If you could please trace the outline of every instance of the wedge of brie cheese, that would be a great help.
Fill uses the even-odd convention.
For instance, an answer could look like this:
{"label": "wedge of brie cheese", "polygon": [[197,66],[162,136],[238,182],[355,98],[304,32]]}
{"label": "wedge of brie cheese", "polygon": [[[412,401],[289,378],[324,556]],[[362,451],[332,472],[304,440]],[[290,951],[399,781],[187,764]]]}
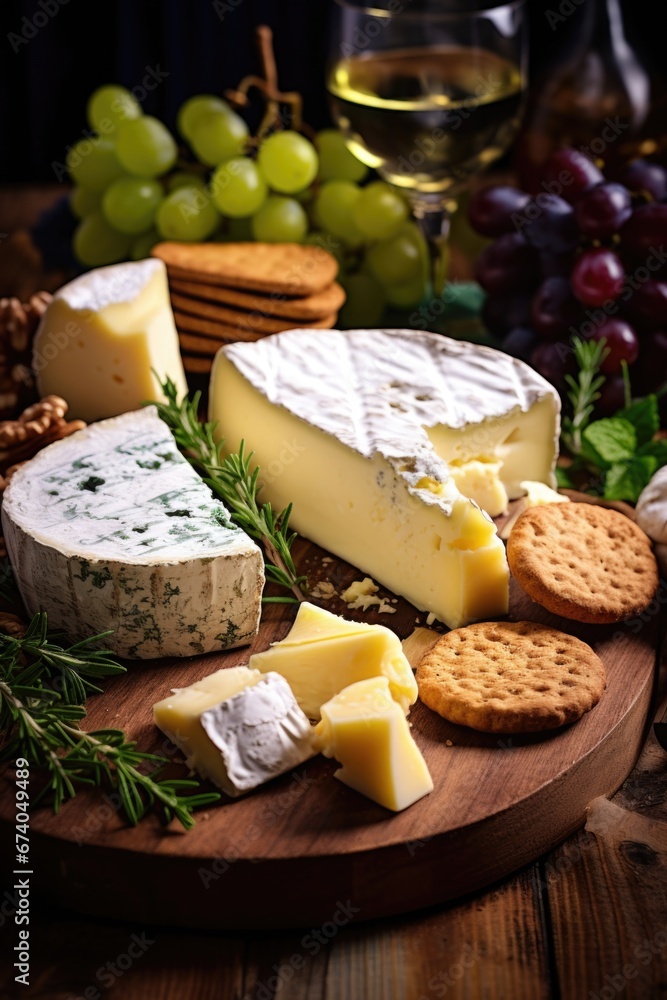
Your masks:
{"label": "wedge of brie cheese", "polygon": [[335,758],[342,766],[335,774],[336,778],[390,810],[401,811],[432,791],[433,783],[426,764],[411,734],[409,724],[397,703],[391,697],[388,678],[374,677],[350,685],[322,706],[322,719],[315,729],[316,746],[326,756]]}
{"label": "wedge of brie cheese", "polygon": [[508,571],[503,547],[490,518],[477,504],[485,504],[489,515],[501,513],[509,499],[522,494],[521,481],[532,480],[552,485],[559,429],[559,397],[553,388],[527,365],[498,351],[427,333],[396,330],[321,331],[296,329],[252,343],[235,343],[218,352],[211,379],[210,413],[228,450],[236,450],[243,439],[260,466],[265,498],[280,508],[293,501],[292,523],[298,531],[452,627],[507,612]]}
{"label": "wedge of brie cheese", "polygon": [[287,682],[277,673],[262,674],[245,666],[219,670],[186,688],[176,690],[168,697],[154,706],[154,719],[159,728],[184,752],[188,765],[203,777],[211,780],[230,796],[238,796],[297,766],[315,754],[312,727],[299,707]]}
{"label": "wedge of brie cheese", "polygon": [[160,380],[170,377],[176,386],[179,398],[188,391],[169,296],[165,264],[157,258],[93,269],[57,290],[43,317],[33,343],[33,368],[36,373],[40,395],[56,394],[67,399],[70,417],[93,421],[136,409],[147,401],[161,398]]}
{"label": "wedge of brie cheese", "polygon": [[228,512],[179,452],[172,434],[152,406],[92,425],[44,449],[17,471],[3,496],[2,519],[5,540],[17,583],[28,612],[47,611],[49,628],[62,631],[73,641],[111,629],[104,646],[127,658],[193,655],[248,644],[256,633],[259,623],[264,575],[260,549],[230,519]]}

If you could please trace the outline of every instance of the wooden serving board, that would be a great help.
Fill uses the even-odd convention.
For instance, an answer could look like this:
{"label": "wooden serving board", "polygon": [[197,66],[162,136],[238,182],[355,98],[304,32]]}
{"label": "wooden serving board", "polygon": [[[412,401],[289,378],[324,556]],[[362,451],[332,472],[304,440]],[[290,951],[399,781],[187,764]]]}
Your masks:
{"label": "wooden serving board", "polygon": [[[541,621],[577,635],[595,648],[607,668],[608,688],[600,703],[576,725],[544,735],[504,737],[482,734],[448,723],[418,701],[409,715],[413,733],[433,776],[434,792],[400,814],[391,813],[332,778],[337,762],[319,757],[240,800],[226,799],[197,817],[197,827],[185,834],[175,822],[166,830],[153,815],[130,829],[117,814],[114,801],[83,790],[56,815],[44,807],[31,814],[31,853],[35,885],[52,900],[90,914],[207,928],[318,926],[404,912],[446,901],[491,883],[546,852],[583,823],[587,802],[617,789],[632,768],[642,744],[653,687],[659,624],[659,611],[650,609],[641,619],[614,626],[583,626],[551,615],[532,602],[512,580],[511,618]],[[249,654],[283,637],[293,622],[294,608],[270,604],[265,610],[259,636],[249,648],[184,660],[132,662],[127,674],[106,683],[105,694],[90,699],[85,728],[122,727],[143,748],[166,754],[174,750],[152,723],[152,705],[174,687],[187,685],[216,669],[246,662]],[[296,563],[312,582],[328,580],[341,592],[360,572],[301,539],[295,546]],[[330,611],[390,626],[403,638],[426,618],[405,601],[397,601],[395,615],[352,612],[337,598],[324,604]],[[10,858],[14,816],[11,778],[5,775],[0,798],[0,850]],[[183,775],[182,758],[176,753],[172,773]]]}

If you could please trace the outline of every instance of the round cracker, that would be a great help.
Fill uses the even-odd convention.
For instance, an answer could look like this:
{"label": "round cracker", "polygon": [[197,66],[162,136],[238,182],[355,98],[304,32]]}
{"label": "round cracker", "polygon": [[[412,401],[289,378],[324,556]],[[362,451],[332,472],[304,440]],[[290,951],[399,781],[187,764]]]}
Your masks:
{"label": "round cracker", "polygon": [[338,263],[332,255],[320,247],[290,243],[183,243],[169,241],[155,244],[150,255],[161,258],[167,267],[169,277],[190,280],[205,284],[223,284],[248,291],[285,294],[291,296],[305,296],[318,293],[332,284],[338,273]]}
{"label": "round cracker", "polygon": [[[182,317],[182,322],[187,323],[193,319],[210,323],[220,323],[230,326],[237,326],[242,329],[261,334],[281,332],[290,329],[298,328],[300,322],[282,317],[267,316],[259,312],[249,312],[225,307],[217,303],[204,302],[172,291],[171,300],[174,315]],[[332,328],[336,319],[336,313],[309,322],[310,328]]]}
{"label": "round cracker", "polygon": [[170,281],[171,293],[187,296],[191,299],[207,301],[275,317],[286,317],[298,325],[311,320],[319,320],[338,311],[344,303],[346,297],[343,289],[336,281],[320,292],[307,296],[294,298],[279,294],[258,294],[230,288],[222,285],[211,285],[175,278]]}
{"label": "round cracker", "polygon": [[529,597],[553,613],[573,620],[595,624],[613,623],[638,615],[649,605],[659,584],[658,569],[649,538],[632,520],[617,511],[586,503],[535,506],[522,513],[513,528],[508,541],[507,552],[511,572]]}
{"label": "round cracker", "polygon": [[483,732],[504,733],[525,733],[546,731],[576,721],[599,701],[605,689],[605,671],[601,660],[586,643],[570,635],[537,623],[523,621],[519,622],[483,622],[453,630],[443,636],[421,660],[416,675],[421,701],[448,720]]}
{"label": "round cracker", "polygon": [[232,340],[218,340],[208,337],[202,337],[183,332],[179,332],[179,339],[181,351],[185,354],[205,357],[212,359],[220,348],[228,343],[232,343]]}

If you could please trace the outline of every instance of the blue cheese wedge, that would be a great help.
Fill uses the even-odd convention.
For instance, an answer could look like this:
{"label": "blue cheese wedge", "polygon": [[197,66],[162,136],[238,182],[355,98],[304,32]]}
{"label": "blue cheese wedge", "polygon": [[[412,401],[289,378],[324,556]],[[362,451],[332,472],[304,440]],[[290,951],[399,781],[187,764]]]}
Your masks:
{"label": "blue cheese wedge", "polygon": [[186,688],[175,690],[169,697],[153,706],[156,725],[185,753],[188,765],[203,777],[211,780],[227,794],[234,797],[245,793],[299,765],[314,755],[313,729],[299,706],[287,681],[276,672],[263,674],[246,666],[219,670]]}
{"label": "blue cheese wedge", "polygon": [[258,631],[264,575],[261,551],[230,519],[228,512],[179,452],[173,437],[153,406],[98,423],[44,449],[15,473],[3,497],[2,526],[15,577],[28,612],[47,611],[50,628],[62,630],[72,642],[109,629],[114,630],[104,644],[120,656],[140,659],[167,656],[186,656],[246,645]]}

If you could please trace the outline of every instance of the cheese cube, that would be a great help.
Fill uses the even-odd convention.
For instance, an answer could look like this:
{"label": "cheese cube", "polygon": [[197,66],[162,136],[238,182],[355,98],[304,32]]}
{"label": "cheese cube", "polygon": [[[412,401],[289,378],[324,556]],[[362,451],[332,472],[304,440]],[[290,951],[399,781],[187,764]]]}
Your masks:
{"label": "cheese cube", "polygon": [[154,722],[185,754],[188,765],[203,777],[211,780],[227,794],[236,797],[302,763],[315,753],[312,727],[299,707],[286,681],[276,673],[265,674],[242,666],[219,670],[186,688],[175,690],[172,695],[154,706]]}
{"label": "cheese cube", "polygon": [[343,765],[335,774],[336,778],[385,807],[394,811],[403,810],[433,790],[433,783],[426,764],[411,735],[409,725],[398,704],[392,699],[387,677],[375,677],[350,685],[321,707],[322,719],[315,729],[315,743],[324,755],[334,758]]}
{"label": "cheese cube", "polygon": [[43,317],[33,343],[33,363],[40,395],[56,394],[68,401],[70,417],[93,421],[137,409],[147,401],[162,399],[160,384],[168,376],[175,383],[179,397],[188,392],[169,295],[165,264],[156,258],[99,268],[82,275],[58,290]]}
{"label": "cheese cube", "polygon": [[272,645],[268,650],[250,656],[249,667],[265,672],[276,671],[286,678],[302,710],[310,719],[319,719],[321,706],[348,685],[363,679],[382,675],[386,678],[391,694],[405,714],[418,697],[417,685],[398,637],[384,626],[347,621],[305,601],[300,606],[294,625],[285,639]]}

